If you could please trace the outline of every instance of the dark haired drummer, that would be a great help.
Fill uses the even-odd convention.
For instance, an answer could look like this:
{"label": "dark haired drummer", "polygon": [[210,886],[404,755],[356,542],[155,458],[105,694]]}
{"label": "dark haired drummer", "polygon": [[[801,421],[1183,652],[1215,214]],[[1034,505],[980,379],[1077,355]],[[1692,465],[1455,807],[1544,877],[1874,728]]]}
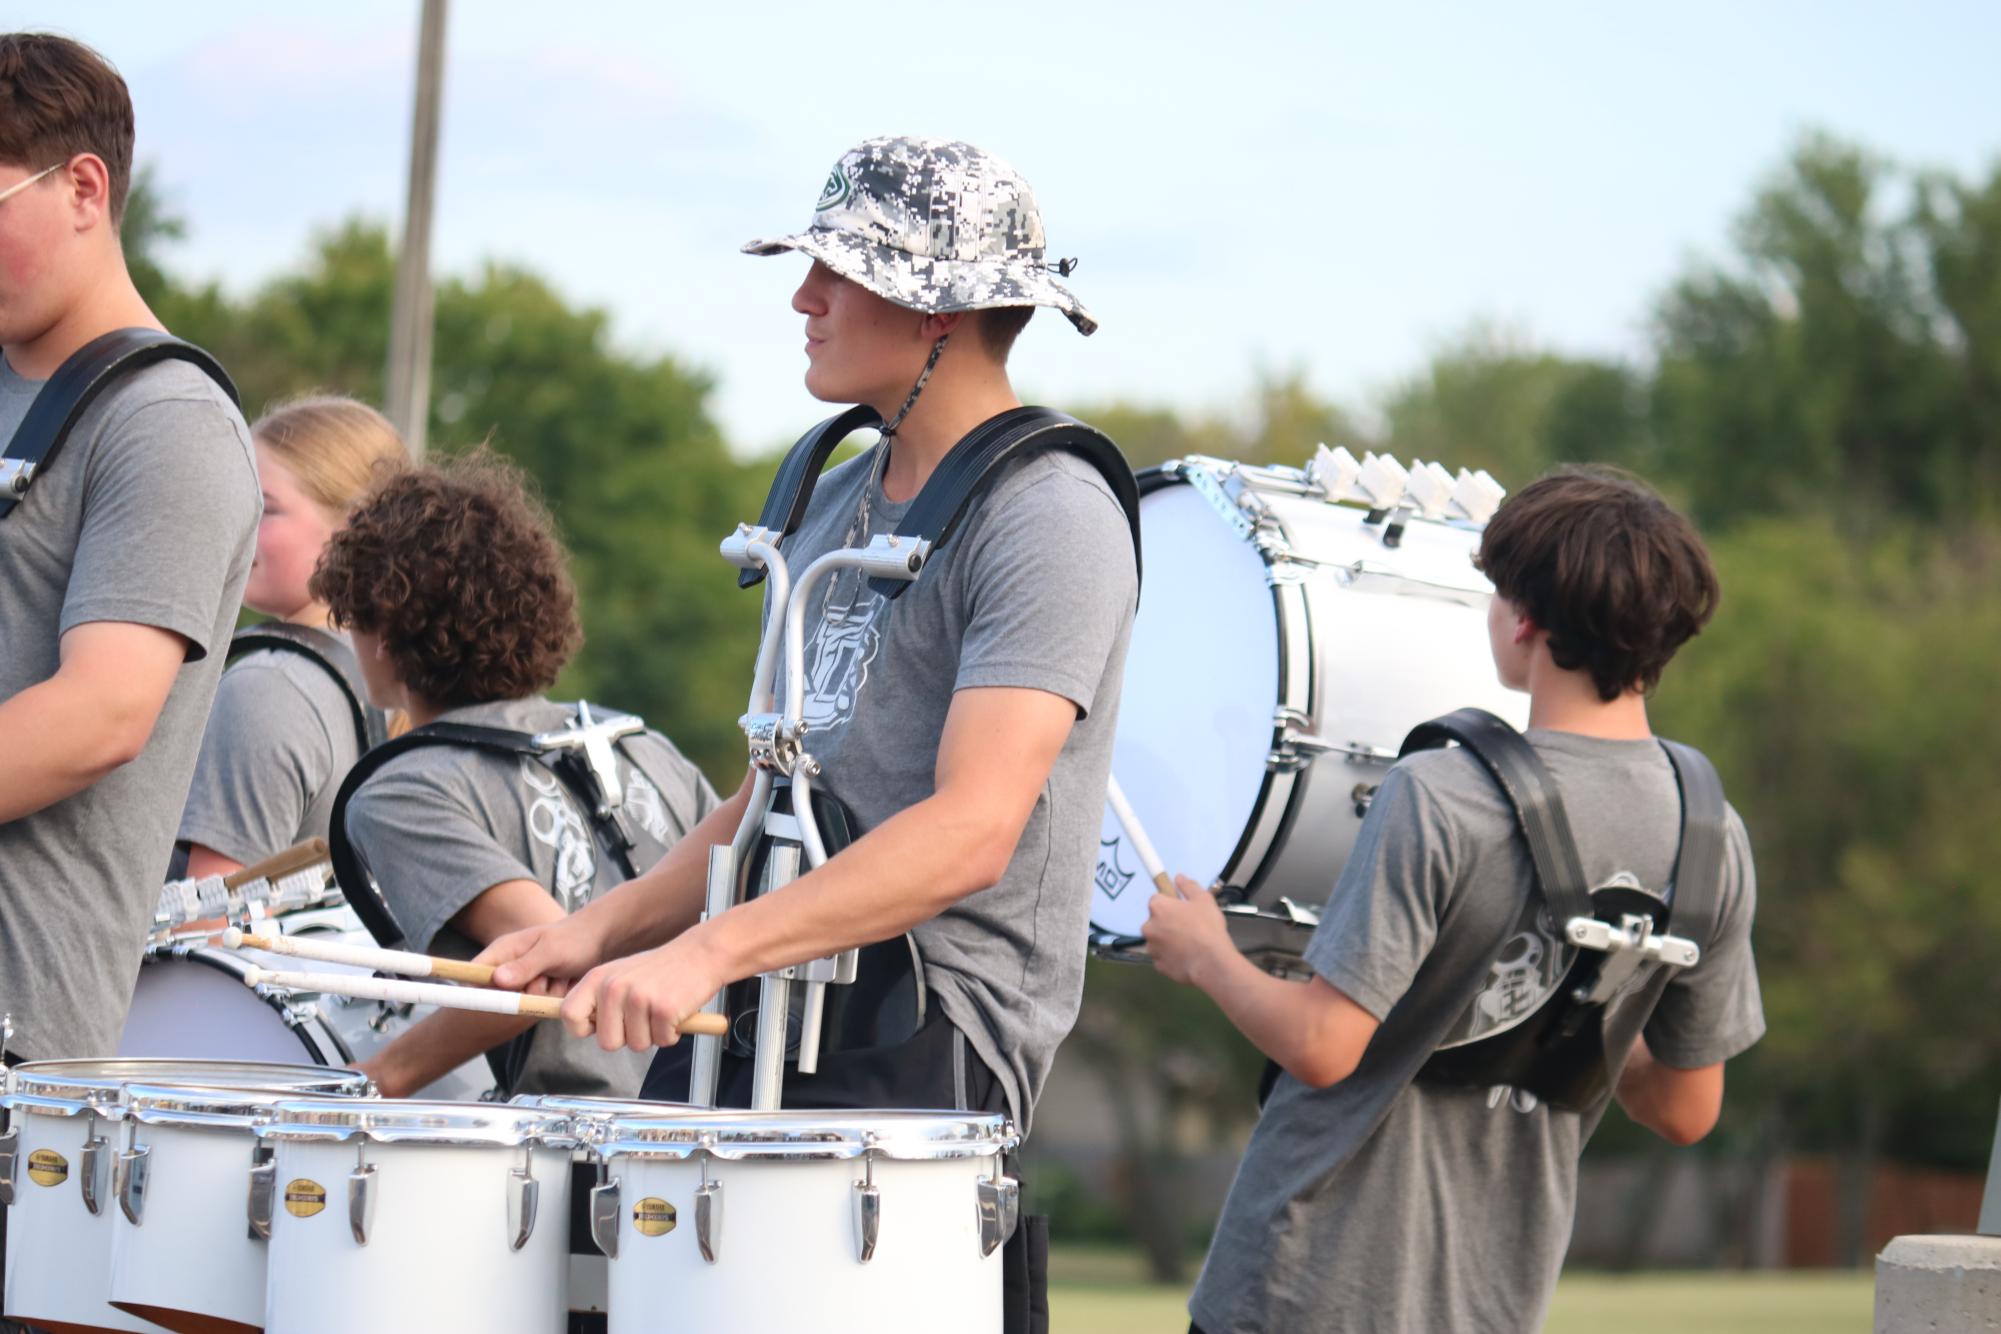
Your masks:
{"label": "dark haired drummer", "polygon": [[[918,1033],[897,1049],[826,1060],[817,1075],[786,1080],[787,1106],[1004,1109],[1024,1128],[1058,1046],[1081,1001],[1089,887],[1137,582],[1132,538],[1121,505],[1093,466],[1065,452],[1027,456],[996,482],[919,579],[891,602],[848,570],[814,593],[805,627],[806,711],[824,789],[848,804],[865,832],[851,847],[791,885],[699,925],[708,845],[730,842],[750,800],[750,781],[655,870],[566,921],[500,942],[487,957],[516,959],[496,980],[517,987],[538,977],[581,978],[564,1005],[573,1029],[611,1047],[674,1044],[679,1023],[728,983],[911,931],[922,957],[926,1012]],[[882,443],[823,477],[784,556],[796,573],[821,553],[891,531],[956,442],[1019,402],[1006,373],[1009,349],[1036,306],[1053,306],[1085,334],[1096,324],[1046,262],[1041,218],[1026,183],[999,159],[960,142],[872,139],[841,157],[804,232],[745,247],[756,255],[798,250],[813,261],[791,303],[805,321],[808,391],[826,403],[872,405],[886,422]],[[649,1097],[679,1092],[672,1082],[649,1078]]]}
{"label": "dark haired drummer", "polygon": [[[1560,1110],[1520,1089],[1431,1082],[1424,1069],[1450,1028],[1474,1006],[1505,1008],[1517,965],[1560,948],[1546,916],[1524,933],[1524,909],[1539,883],[1513,807],[1468,748],[1417,751],[1389,770],[1305,956],[1316,975],[1304,985],[1263,974],[1234,949],[1212,897],[1184,877],[1181,898],[1156,896],[1144,935],[1162,972],[1206,990],[1245,1034],[1282,1068],[1232,1186],[1190,1308],[1200,1331],[1539,1329],[1570,1236],[1579,1153],[1606,1108],[1602,1092],[1583,1110]],[[1508,500],[1483,534],[1480,561],[1498,591],[1489,614],[1490,647],[1503,685],[1530,693],[1529,743],[1560,791],[1588,885],[1664,889],[1684,873],[1677,771],[1647,725],[1646,697],[1675,653],[1708,619],[1719,589],[1696,531],[1643,484],[1622,475],[1570,470],[1539,480]],[[1604,1049],[1626,1114],[1677,1145],[1703,1138],[1720,1116],[1724,1065],[1765,1031],[1750,941],[1755,892],[1748,837],[1734,811],[1725,812],[1713,928],[1693,969],[1644,968],[1603,1010]]]}
{"label": "dark haired drummer", "polygon": [[[351,636],[371,696],[380,707],[403,709],[417,730],[439,723],[497,729],[529,737],[570,728],[571,710],[542,696],[582,642],[574,594],[552,520],[511,466],[479,456],[405,471],[376,486],[328,541],[310,589]],[[380,768],[351,776],[339,833],[359,851],[411,948],[462,959],[511,930],[559,919],[626,879],[627,870],[650,867],[717,804],[702,774],[660,734],[643,730],[619,740],[613,752],[631,847],[614,854],[594,826],[593,813],[540,757],[434,744],[388,755],[408,738],[373,751]],[[376,1054],[364,1065],[386,1096],[409,1096],[463,1063],[490,1052],[501,1092],[632,1097],[646,1067],[640,1053],[603,1051],[569,1039],[555,1022],[447,1010],[431,1016]]]}

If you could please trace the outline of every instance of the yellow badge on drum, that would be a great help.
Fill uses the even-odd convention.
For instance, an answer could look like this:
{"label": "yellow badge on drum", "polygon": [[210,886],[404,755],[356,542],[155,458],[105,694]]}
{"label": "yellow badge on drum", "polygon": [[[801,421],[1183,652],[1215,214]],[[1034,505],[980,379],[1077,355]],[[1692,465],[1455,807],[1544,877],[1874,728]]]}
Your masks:
{"label": "yellow badge on drum", "polygon": [[642,1235],[656,1237],[672,1231],[677,1224],[677,1212],[672,1204],[658,1197],[648,1197],[638,1201],[633,1207],[633,1218],[635,1227]]}
{"label": "yellow badge on drum", "polygon": [[302,1218],[314,1216],[325,1208],[327,1196],[326,1189],[318,1183],[309,1179],[300,1178],[286,1184],[284,1196],[284,1207],[293,1216]]}
{"label": "yellow badge on drum", "polygon": [[27,1172],[31,1181],[45,1187],[56,1186],[65,1181],[69,1174],[69,1164],[61,1154],[49,1149],[38,1149],[29,1154],[27,1160]]}

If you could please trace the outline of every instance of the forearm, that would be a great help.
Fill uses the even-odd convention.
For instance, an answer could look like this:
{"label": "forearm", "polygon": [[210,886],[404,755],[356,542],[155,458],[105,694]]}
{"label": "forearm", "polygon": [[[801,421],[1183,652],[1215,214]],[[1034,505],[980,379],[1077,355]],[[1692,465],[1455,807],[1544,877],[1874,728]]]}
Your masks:
{"label": "forearm", "polygon": [[898,813],[823,865],[792,883],[698,926],[691,934],[711,955],[730,981],[822,957],[850,948],[890,938],[930,919],[964,896],[992,886],[1004,871],[1014,842],[997,823],[966,804],[935,796]]}
{"label": "forearm", "polygon": [[1616,1097],[1628,1117],[1674,1144],[1686,1146],[1702,1139],[1714,1126],[1720,1114],[1723,1081],[1721,1064],[1690,1070],[1666,1065],[1655,1059],[1643,1038],[1637,1038],[1616,1085]]}
{"label": "forearm", "polygon": [[1217,952],[1190,976],[1190,980],[1215,1001],[1224,1014],[1260,1051],[1304,1083],[1322,1088],[1346,1076],[1354,1067],[1322,1012],[1325,1007],[1312,984],[1290,981],[1267,973],[1234,948]]}
{"label": "forearm", "polygon": [[407,1098],[467,1062],[529,1030],[538,1021],[532,1018],[455,1010],[441,1010],[424,1019],[362,1064],[385,1097]]}
{"label": "forearm", "polygon": [[5,738],[10,761],[0,768],[0,824],[22,818],[82,791],[138,756],[150,734],[152,718],[138,719],[125,710],[109,708],[100,693],[60,674],[0,702],[0,736]]}
{"label": "forearm", "polygon": [[746,781],[739,790],[704,818],[653,867],[581,909],[575,916],[589,923],[605,943],[604,958],[622,957],[658,946],[686,931],[700,919],[705,903],[710,848],[733,842],[750,801],[751,783]]}

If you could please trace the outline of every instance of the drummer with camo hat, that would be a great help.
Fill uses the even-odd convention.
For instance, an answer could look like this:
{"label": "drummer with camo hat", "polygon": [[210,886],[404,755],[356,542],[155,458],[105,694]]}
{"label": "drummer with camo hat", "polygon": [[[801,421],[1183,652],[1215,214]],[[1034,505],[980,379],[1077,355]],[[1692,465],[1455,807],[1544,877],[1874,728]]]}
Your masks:
{"label": "drummer with camo hat", "polygon": [[[1106,468],[1061,449],[1011,459],[915,582],[890,600],[849,570],[814,588],[805,625],[805,711],[822,790],[846,804],[862,835],[795,883],[699,924],[709,846],[730,843],[751,799],[750,779],[652,870],[560,923],[503,938],[487,953],[505,987],[572,978],[564,1018],[608,1047],[660,1047],[645,1096],[678,1100],[689,1082],[676,1026],[728,983],[908,933],[917,958],[915,1031],[893,1044],[823,1055],[816,1075],[787,1074],[787,1107],[942,1107],[1005,1112],[1023,1129],[1081,999],[1090,887],[1138,577],[1132,530]],[[880,443],[822,477],[783,553],[795,573],[825,552],[895,530],[953,446],[1020,403],[1007,375],[1010,350],[1037,307],[1055,308],[1083,335],[1097,323],[1063,281],[1071,265],[1050,263],[1040,212],[1025,180],[1002,160],[962,142],[881,137],[844,153],[827,179],[805,230],[749,243],[751,255],[797,252],[812,261],[790,303],[804,322],[807,390],[823,403],[869,405],[882,417]],[[1010,1244],[1010,1328],[1027,1329],[1023,1257],[1040,1245],[1023,1226]],[[748,1061],[725,1056],[719,1102],[748,1105]]]}

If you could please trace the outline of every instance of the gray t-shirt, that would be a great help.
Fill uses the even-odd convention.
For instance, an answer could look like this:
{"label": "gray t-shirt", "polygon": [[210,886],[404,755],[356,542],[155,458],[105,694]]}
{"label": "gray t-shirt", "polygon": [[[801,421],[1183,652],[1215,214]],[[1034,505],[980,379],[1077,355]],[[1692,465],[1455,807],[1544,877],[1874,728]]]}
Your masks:
{"label": "gray t-shirt", "polygon": [[[530,880],[544,887],[570,913],[624,881],[623,871],[593,835],[588,811],[542,760],[436,745],[398,756],[362,784],[346,810],[346,827],[414,948],[448,957],[470,959],[479,947],[449,924],[451,919],[489,887],[512,880]],[[620,744],[634,870],[643,874],[718,803],[701,772],[662,736],[649,730]],[[559,1021],[548,1020],[531,1029],[530,1047],[506,1093],[543,1093],[634,1098],[651,1057],[651,1052],[604,1053],[594,1042],[571,1039]],[[438,720],[538,733],[568,727],[572,710],[541,697],[454,708]]]}
{"label": "gray t-shirt", "polygon": [[[1024,1131],[1058,1045],[1073,1024],[1081,998],[1091,883],[1127,645],[1137,594],[1130,533],[1124,514],[1096,469],[1069,453],[1049,452],[1009,465],[916,582],[893,601],[872,594],[857,572],[844,572],[812,591],[804,657],[809,751],[825,766],[821,786],[849,805],[866,831],[934,794],[939,743],[955,691],[975,687],[1026,687],[1064,696],[1080,713],[998,884],[964,898],[915,930],[930,995],[1004,1086],[1013,1116]],[[818,555],[843,545],[869,486],[869,520],[853,542],[895,529],[911,503],[891,504],[873,478],[873,449],[825,475],[800,527],[782,548],[795,580]]]}
{"label": "gray t-shirt", "polygon": [[332,805],[341,780],[359,757],[359,742],[346,689],[324,667],[300,653],[267,649],[244,654],[223,674],[207,724],[178,837],[250,866],[308,839],[327,836]]}
{"label": "gray t-shirt", "polygon": [[[60,453],[0,527],[0,700],[52,678],[59,666],[60,635],[85,622],[128,622],[166,629],[188,640],[188,653],[141,755],[81,792],[0,828],[0,1012],[10,1012],[17,1030],[11,1049],[34,1058],[108,1056],[117,1046],[206,718],[252,556],[261,499],[247,429],[238,410],[207,376],[187,363],[172,360],[122,377],[86,410]],[[0,440],[10,439],[40,387],[0,362]]]}
{"label": "gray t-shirt", "polygon": [[[1189,1310],[1208,1334],[1260,1331],[1517,1331],[1539,1329],[1572,1231],[1578,1158],[1610,1099],[1584,1113],[1553,1110],[1516,1094],[1490,1108],[1490,1091],[1412,1082],[1418,1068],[1479,993],[1504,981],[1493,966],[1517,926],[1534,875],[1508,803],[1474,756],[1456,749],[1421,753],[1401,762],[1387,775],[1306,954],[1319,975],[1383,1022],[1354,1074],[1323,1091],[1280,1076],[1233,1182]],[[1750,939],[1756,888],[1747,837],[1735,810],[1728,813],[1718,926],[1697,967],[1668,976],[1649,968],[1609,1006],[1606,1048],[1621,1060],[1641,1030],[1657,1058],[1681,1068],[1705,1067],[1743,1052],[1765,1031]],[[1536,729],[1527,735],[1557,781],[1590,883],[1600,886],[1627,877],[1658,893],[1670,884],[1679,840],[1680,800],[1670,764],[1655,741],[1609,741]]]}

